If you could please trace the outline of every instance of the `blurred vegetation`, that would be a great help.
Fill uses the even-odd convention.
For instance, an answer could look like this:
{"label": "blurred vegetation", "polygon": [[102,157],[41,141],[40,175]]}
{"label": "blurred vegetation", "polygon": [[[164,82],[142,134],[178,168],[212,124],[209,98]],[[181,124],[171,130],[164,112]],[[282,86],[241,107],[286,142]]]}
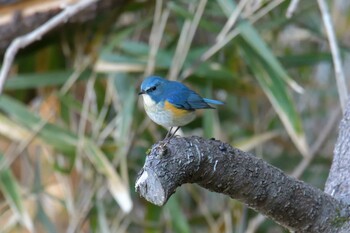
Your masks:
{"label": "blurred vegetation", "polygon": [[[336,136],[339,116],[339,102],[330,52],[316,1],[301,1],[292,17],[287,19],[286,12],[291,1],[266,1],[194,0],[193,1],[132,1],[112,15],[99,15],[94,22],[64,27],[19,54],[0,100],[0,225],[3,232],[26,232],[33,228],[38,232],[143,232],[147,233],[176,232],[246,232],[247,228],[262,232],[287,232],[270,220],[256,225],[256,213],[237,201],[192,185],[184,185],[171,198],[165,207],[156,207],[140,198],[134,191],[134,183],[137,173],[142,167],[147,149],[154,143],[164,137],[166,130],[152,123],[145,114],[137,93],[142,79],[149,74],[155,74],[186,83],[204,96],[223,100],[226,104],[214,111],[199,112],[199,117],[192,123],[182,128],[183,134],[217,138],[253,153],[288,173],[292,173],[307,157],[312,162],[301,171],[301,179],[322,189],[327,177]],[[344,1],[331,1],[330,6],[344,61],[345,68],[349,62],[349,4]],[[327,137],[324,144],[313,146],[321,135]],[[224,26],[230,17],[234,25]],[[130,213],[125,213],[131,202],[133,207]]]}

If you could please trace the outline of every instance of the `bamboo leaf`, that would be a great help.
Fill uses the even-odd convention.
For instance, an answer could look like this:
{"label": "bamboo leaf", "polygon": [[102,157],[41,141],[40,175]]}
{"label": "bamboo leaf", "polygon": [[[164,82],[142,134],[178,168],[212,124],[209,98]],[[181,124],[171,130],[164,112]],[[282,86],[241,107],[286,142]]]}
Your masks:
{"label": "bamboo leaf", "polygon": [[278,133],[274,131],[270,131],[261,134],[255,135],[246,139],[240,140],[233,143],[232,143],[235,147],[240,148],[240,149],[245,151],[249,151],[260,145],[261,145],[270,140],[278,136]]}
{"label": "bamboo leaf", "polygon": [[[42,87],[51,86],[56,86],[64,84],[71,75],[72,75],[73,71],[55,71],[51,72],[43,73],[40,74],[36,73],[20,74],[16,76],[10,78],[5,84],[5,90],[20,90],[25,89]],[[86,80],[90,75],[91,71],[84,71],[78,79],[79,80]]]}
{"label": "bamboo leaf", "polygon": [[240,46],[242,53],[243,57],[247,63],[254,74],[263,90],[269,99],[271,103],[285,127],[289,135],[296,146],[302,155],[306,156],[309,154],[309,150],[302,124],[299,114],[297,113],[292,99],[284,82],[280,79],[279,74],[275,72],[275,70],[269,66],[265,60],[259,56],[251,45],[243,40],[241,40]]}
{"label": "bamboo leaf", "polygon": [[[103,152],[92,141],[86,138],[84,140],[84,149],[86,154],[92,163],[97,169],[101,173],[106,176],[109,189],[117,202],[125,212],[129,212],[132,208],[132,204],[130,196],[125,186],[118,175],[115,171]],[[53,124],[47,123],[38,134],[38,137],[43,141],[57,150],[68,154],[70,158],[75,155],[75,149],[78,144],[78,137],[69,131]],[[42,123],[42,119],[35,114],[29,111],[19,102],[7,96],[3,95],[0,98],[0,109],[6,113],[12,119],[26,128],[33,130],[37,125]]]}
{"label": "bamboo leaf", "polygon": [[[17,181],[9,168],[3,168],[0,172],[0,188],[11,208],[14,213],[23,226],[27,228],[30,232],[34,232],[33,223],[29,215],[28,211],[25,207],[23,199],[21,194],[20,187]],[[0,167],[3,167],[5,161],[3,155],[0,151]]]}
{"label": "bamboo leaf", "polygon": [[86,139],[84,142],[84,150],[91,162],[96,168],[99,172],[106,176],[108,184],[108,188],[111,193],[123,210],[123,211],[127,213],[131,211],[133,205],[128,191],[127,189],[121,180],[120,176],[116,173],[112,165],[108,160],[102,151],[89,140]]}
{"label": "bamboo leaf", "polygon": [[168,200],[166,207],[168,209],[171,216],[171,220],[173,227],[174,232],[189,233],[191,232],[188,221],[187,220],[182,211],[181,206],[178,200],[177,199],[177,195],[173,195],[173,197]]}
{"label": "bamboo leaf", "polygon": [[303,93],[303,88],[292,79],[289,76],[285,70],[277,59],[273,54],[259,34],[250,23],[246,21],[242,21],[238,26],[241,33],[240,34],[256,53],[259,56],[271,67],[278,77],[284,81],[292,88],[299,93]]}

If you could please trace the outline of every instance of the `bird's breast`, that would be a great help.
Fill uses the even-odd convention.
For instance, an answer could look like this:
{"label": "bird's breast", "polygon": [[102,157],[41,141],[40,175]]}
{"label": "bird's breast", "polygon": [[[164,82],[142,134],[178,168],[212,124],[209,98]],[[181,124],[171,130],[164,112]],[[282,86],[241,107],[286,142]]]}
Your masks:
{"label": "bird's breast", "polygon": [[184,110],[186,109],[180,109],[176,107],[167,101],[157,103],[151,99],[152,98],[147,95],[143,95],[144,105],[145,110],[148,116],[156,123],[165,127],[169,127],[182,126],[187,124],[192,121],[195,117],[195,115],[194,111]]}

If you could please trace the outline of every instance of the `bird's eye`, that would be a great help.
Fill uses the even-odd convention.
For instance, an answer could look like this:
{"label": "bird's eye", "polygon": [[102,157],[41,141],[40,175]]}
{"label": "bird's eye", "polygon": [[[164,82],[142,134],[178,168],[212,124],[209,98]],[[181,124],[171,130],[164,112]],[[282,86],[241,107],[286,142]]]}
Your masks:
{"label": "bird's eye", "polygon": [[156,86],[154,86],[150,88],[149,87],[148,92],[156,91],[154,90],[156,90]]}

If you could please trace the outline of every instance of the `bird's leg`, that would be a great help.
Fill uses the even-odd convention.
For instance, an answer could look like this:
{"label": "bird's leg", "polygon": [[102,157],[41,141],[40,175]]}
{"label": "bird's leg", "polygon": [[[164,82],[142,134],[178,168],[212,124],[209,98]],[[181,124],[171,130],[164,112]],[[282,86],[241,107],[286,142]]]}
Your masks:
{"label": "bird's leg", "polygon": [[179,127],[177,127],[172,135],[172,137],[175,136],[176,132],[180,129],[180,125]]}
{"label": "bird's leg", "polygon": [[173,127],[171,127],[166,135],[166,136],[160,144],[159,146],[161,146],[158,148],[162,149],[161,155],[162,154],[166,151],[166,146],[175,135],[177,131],[178,131],[180,127],[177,127],[174,132],[175,133],[171,133],[171,131]]}
{"label": "bird's leg", "polygon": [[171,133],[171,131],[173,127],[172,127],[170,131],[169,129],[170,134],[168,135],[167,133],[166,142],[167,143],[174,137],[176,133],[179,129],[181,127],[177,127],[173,133]]}
{"label": "bird's leg", "polygon": [[170,128],[167,133],[165,137],[159,145],[160,147],[158,148],[162,149],[163,152],[160,153],[162,154],[165,150],[165,147],[171,138],[172,137],[171,132],[173,127],[170,127]]}
{"label": "bird's leg", "polygon": [[171,136],[171,131],[173,127],[170,127],[170,128],[167,133],[164,139],[166,139]]}
{"label": "bird's leg", "polygon": [[171,133],[171,131],[173,127],[171,127],[166,135],[166,137],[164,139],[165,144],[163,145],[165,145],[174,137],[176,133],[179,129],[181,127],[177,127],[173,133]]}

